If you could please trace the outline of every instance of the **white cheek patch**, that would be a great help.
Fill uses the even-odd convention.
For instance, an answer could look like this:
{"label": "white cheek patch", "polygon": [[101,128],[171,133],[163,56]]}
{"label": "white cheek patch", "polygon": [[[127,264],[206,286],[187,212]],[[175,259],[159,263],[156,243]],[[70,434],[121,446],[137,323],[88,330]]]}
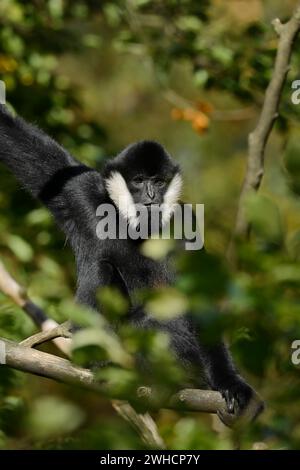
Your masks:
{"label": "white cheek patch", "polygon": [[113,172],[107,180],[106,178],[106,188],[111,199],[114,203],[120,212],[123,217],[128,221],[128,223],[134,227],[136,227],[138,223],[136,207],[131,194],[123,177],[119,172]]}
{"label": "white cheek patch", "polygon": [[167,223],[170,219],[174,211],[176,203],[178,202],[181,193],[182,187],[182,177],[178,172],[172,179],[164,196],[162,218],[163,225]]}
{"label": "white cheek patch", "polygon": [[[132,227],[137,227],[139,223],[136,206],[126,183],[123,177],[119,172],[115,171],[105,180],[106,188],[110,198],[114,203],[123,217],[125,218]],[[162,207],[162,222],[164,226],[167,222],[168,223],[174,211],[175,206],[180,196],[182,187],[182,178],[178,172],[172,179],[164,196]]]}

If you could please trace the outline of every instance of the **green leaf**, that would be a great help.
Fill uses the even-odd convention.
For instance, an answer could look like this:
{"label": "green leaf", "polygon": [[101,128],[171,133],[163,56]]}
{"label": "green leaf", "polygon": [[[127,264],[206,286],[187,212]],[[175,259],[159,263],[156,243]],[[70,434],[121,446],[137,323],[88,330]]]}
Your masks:
{"label": "green leaf", "polygon": [[145,308],[148,313],[152,315],[161,320],[165,320],[173,318],[182,314],[186,313],[188,306],[188,302],[185,296],[175,289],[171,288],[163,288],[165,289],[157,290],[151,294],[151,298],[146,302]]}
{"label": "green leaf", "polygon": [[195,72],[193,78],[196,86],[200,87],[204,87],[206,83],[209,78],[209,74],[208,73],[205,69],[202,69]]}
{"label": "green leaf", "polygon": [[49,11],[52,17],[58,19],[62,17],[63,15],[64,4],[63,0],[49,0],[48,3],[48,5]]}
{"label": "green leaf", "polygon": [[79,407],[74,404],[59,397],[50,396],[46,396],[36,400],[33,404],[27,420],[27,424],[28,432],[36,438],[41,439],[62,435],[76,430],[83,422],[85,417],[83,412]]}
{"label": "green leaf", "polygon": [[279,265],[274,267],[272,271],[272,275],[277,282],[294,282],[298,284],[300,283],[300,266],[299,266],[292,264],[281,264]]}
{"label": "green leaf", "polygon": [[117,364],[119,364],[125,367],[129,367],[132,363],[131,356],[125,350],[116,334],[107,328],[103,327],[104,328],[86,328],[76,332],[73,337],[72,346],[72,353],[76,353],[76,350],[91,346],[95,346],[103,351],[103,357],[100,359],[108,359]]}
{"label": "green leaf", "polygon": [[187,31],[200,32],[202,28],[203,25],[201,20],[195,16],[187,15],[189,16],[180,16],[176,21],[176,26],[183,31]]}
{"label": "green leaf", "polygon": [[26,217],[26,222],[31,225],[48,225],[51,220],[51,217],[48,210],[45,208],[41,208],[30,211]]}
{"label": "green leaf", "polygon": [[172,249],[173,249],[174,245],[174,241],[173,240],[151,238],[151,239],[147,240],[142,244],[141,249],[141,253],[145,256],[155,260],[159,260],[165,258]]}
{"label": "green leaf", "polygon": [[119,25],[121,20],[121,12],[120,8],[116,5],[110,2],[111,3],[106,3],[106,4],[103,9],[106,18],[109,25],[115,27]]}
{"label": "green leaf", "polygon": [[100,301],[101,309],[103,309],[103,313],[107,318],[111,319],[115,319],[127,313],[129,305],[127,299],[122,295],[118,289],[110,287],[104,287],[99,290],[97,297]]}
{"label": "green leaf", "polygon": [[231,64],[234,56],[233,51],[230,49],[221,45],[216,45],[218,46],[214,46],[211,50],[212,57],[222,64],[227,66]]}
{"label": "green leaf", "polygon": [[33,256],[33,250],[29,244],[23,239],[17,235],[13,235],[9,234],[11,235],[7,235],[6,241],[8,246],[19,260],[23,262],[28,262],[32,260]]}

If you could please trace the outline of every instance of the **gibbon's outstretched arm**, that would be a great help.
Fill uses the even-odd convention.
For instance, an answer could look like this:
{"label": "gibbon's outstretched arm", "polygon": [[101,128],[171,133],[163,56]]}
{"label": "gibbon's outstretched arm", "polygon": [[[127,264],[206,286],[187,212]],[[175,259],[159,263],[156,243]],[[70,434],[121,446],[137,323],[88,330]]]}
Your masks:
{"label": "gibbon's outstretched arm", "polygon": [[68,237],[82,235],[91,236],[91,231],[95,234],[93,221],[96,208],[101,200],[101,194],[103,187],[102,179],[99,173],[75,160],[71,155],[56,142],[42,131],[26,122],[22,118],[12,116],[4,105],[0,105],[0,161],[8,167],[27,190],[49,208],[59,225]]}

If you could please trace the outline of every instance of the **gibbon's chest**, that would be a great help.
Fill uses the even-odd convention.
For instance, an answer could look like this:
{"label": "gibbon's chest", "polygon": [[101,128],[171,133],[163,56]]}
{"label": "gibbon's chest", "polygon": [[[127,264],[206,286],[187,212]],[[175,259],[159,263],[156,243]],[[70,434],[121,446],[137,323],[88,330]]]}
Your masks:
{"label": "gibbon's chest", "polygon": [[164,285],[168,285],[172,283],[174,279],[174,273],[170,261],[166,260],[157,261],[144,256],[140,253],[140,246],[136,243],[132,243],[125,240],[114,240],[114,243],[107,247],[107,257],[110,261],[120,272],[127,285],[128,289],[132,291],[136,289],[148,287],[150,288],[157,287]]}

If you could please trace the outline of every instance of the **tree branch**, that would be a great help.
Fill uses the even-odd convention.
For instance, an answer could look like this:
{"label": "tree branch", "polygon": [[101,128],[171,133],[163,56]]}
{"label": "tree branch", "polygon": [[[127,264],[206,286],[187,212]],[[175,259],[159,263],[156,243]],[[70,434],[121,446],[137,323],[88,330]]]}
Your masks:
{"label": "tree branch", "polygon": [[[111,388],[109,382],[97,380],[91,370],[82,368],[65,359],[21,345],[0,337],[0,364],[8,366],[21,371],[44,377],[68,384],[75,385],[106,395]],[[226,424],[230,425],[242,423],[243,425],[253,420],[261,410],[262,404],[260,397],[255,395],[247,409],[241,416],[229,415],[227,411],[227,405],[221,394],[217,391],[194,389],[183,389],[163,402],[150,387],[139,387],[135,395],[129,398],[133,404],[152,409],[168,408],[184,411],[192,411],[212,413],[218,414]],[[130,405],[124,401],[114,400],[113,405],[120,415],[136,427],[149,445],[149,439],[154,447],[164,447],[163,442],[157,432],[155,423],[148,414],[137,414]],[[128,400],[128,396],[120,396],[119,400]]]}
{"label": "tree branch", "polygon": [[[25,372],[44,377],[68,384],[75,385],[104,394],[106,394],[109,387],[108,382],[100,381],[96,380],[92,371],[73,364],[68,360],[51,354],[36,350],[0,337],[0,364]],[[140,387],[135,397],[131,397],[132,401],[151,408],[157,409],[162,406],[173,409],[179,409],[189,411],[196,411],[214,413],[226,410],[226,403],[219,392],[207,390],[191,389],[182,390],[165,403],[159,403],[155,394],[149,387]],[[128,399],[128,397],[120,397],[120,399]]]}
{"label": "tree branch", "polygon": [[72,326],[70,321],[68,321],[55,327],[51,329],[42,331],[31,336],[20,342],[20,345],[27,347],[35,347],[43,343],[59,338],[72,338],[71,326]]}
{"label": "tree branch", "polygon": [[144,442],[152,447],[164,449],[166,447],[164,442],[158,432],[157,426],[152,418],[149,413],[136,413],[134,409],[127,401],[117,400],[112,400],[112,406],[121,417],[132,425],[136,430],[142,438]]}
{"label": "tree branch", "polygon": [[248,235],[250,231],[250,226],[245,213],[245,201],[250,193],[258,190],[261,184],[264,171],[265,149],[268,139],[274,124],[278,116],[278,110],[282,92],[288,71],[294,42],[300,30],[300,3],[295,10],[291,18],[287,23],[283,24],[277,19],[273,21],[273,25],[279,37],[278,48],[275,61],[274,69],[271,80],[267,88],[261,113],[257,124],[255,128],[248,138],[248,154],[247,167],[240,198],[239,203],[233,240],[231,242],[229,249],[229,257],[234,253],[234,239],[240,237],[244,237]]}

